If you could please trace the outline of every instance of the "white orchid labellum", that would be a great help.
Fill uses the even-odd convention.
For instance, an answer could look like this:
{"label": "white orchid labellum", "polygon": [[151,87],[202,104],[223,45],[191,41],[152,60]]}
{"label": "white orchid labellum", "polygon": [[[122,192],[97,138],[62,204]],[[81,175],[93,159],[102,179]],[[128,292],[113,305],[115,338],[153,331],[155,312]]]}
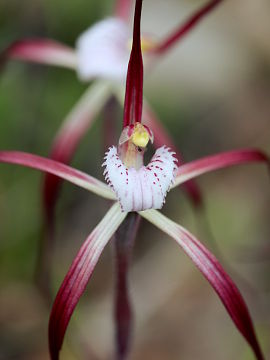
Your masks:
{"label": "white orchid labellum", "polygon": [[174,156],[174,153],[164,146],[158,149],[147,166],[143,166],[143,158],[144,152],[149,141],[153,142],[153,134],[149,128],[139,123],[135,123],[135,125],[130,125],[124,128],[120,137],[119,142],[118,149],[113,145],[106,154],[104,165],[105,169],[104,173],[106,181],[115,193],[121,206],[122,211],[128,212],[133,211],[141,211],[149,209],[161,209],[164,203],[166,195],[174,181],[177,160]]}

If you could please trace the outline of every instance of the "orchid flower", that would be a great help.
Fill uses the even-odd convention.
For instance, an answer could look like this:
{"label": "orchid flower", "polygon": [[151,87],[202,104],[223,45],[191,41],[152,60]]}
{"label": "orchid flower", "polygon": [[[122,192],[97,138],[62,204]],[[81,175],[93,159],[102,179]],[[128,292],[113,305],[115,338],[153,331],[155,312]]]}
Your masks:
{"label": "orchid flower", "polygon": [[[264,359],[260,346],[258,342],[250,315],[244,300],[236,286],[215,257],[198,239],[187,230],[164,215],[156,209],[162,208],[168,191],[176,186],[207,172],[233,165],[251,162],[263,162],[269,164],[268,157],[258,150],[239,150],[211,156],[179,166],[173,152],[165,145],[157,149],[148,165],[143,164],[143,155],[149,142],[154,142],[154,135],[151,129],[142,123],[143,68],[140,35],[140,24],[142,4],[142,0],[136,0],[134,22],[133,41],[127,76],[123,128],[117,147],[111,146],[106,154],[104,163],[106,184],[84,173],[57,161],[22,152],[10,151],[0,151],[0,162],[22,165],[49,173],[92,192],[99,196],[114,202],[104,217],[90,234],[78,252],[58,292],[52,308],[49,324],[49,343],[51,359],[55,360],[59,358],[59,354],[70,319],[77,304],[83,293],[104,248],[122,224],[127,224],[124,234],[128,234],[128,238],[122,238],[123,245],[131,242],[130,238],[136,233],[137,221],[129,216],[136,213],[147,220],[177,242],[210,284],[218,295],[235,325],[251,347],[257,360]],[[130,311],[128,305],[128,297],[124,299],[123,307],[117,312],[118,316],[124,316],[125,330],[129,333]],[[124,359],[127,354],[127,347],[123,353],[118,348],[118,358]],[[124,279],[119,285],[126,292]],[[128,265],[124,261],[123,268]],[[121,259],[119,251],[117,256]]]}
{"label": "orchid flower", "polygon": [[[12,44],[3,52],[2,57],[6,59],[14,59],[64,67],[76,71],[81,81],[89,81],[96,77],[96,81],[75,106],[66,118],[55,139],[50,154],[51,158],[68,164],[83,136],[93,123],[95,117],[118,86],[117,83],[124,84],[128,63],[131,34],[129,28],[128,21],[132,0],[116,0],[114,16],[110,17],[95,24],[78,37],[75,49],[69,47],[53,40],[44,39],[30,40],[21,40]],[[159,42],[152,39],[147,36],[143,37],[142,42],[143,51],[147,60],[157,59],[186,35],[211,11],[223,0],[211,0],[196,12],[168,36]],[[55,204],[61,180],[48,174],[45,176],[43,196],[45,213],[48,221],[52,221]],[[155,130],[156,143],[163,143],[164,136],[169,139],[168,134],[148,105],[145,109],[145,122],[150,121]],[[195,205],[201,203],[200,193],[195,183],[191,181],[184,185]],[[181,160],[180,153],[176,151],[177,158]],[[169,144],[173,145],[171,139]]]}
{"label": "orchid flower", "polygon": [[[77,39],[75,49],[69,47],[56,41],[48,39],[28,39],[16,41],[3,52],[0,60],[14,59],[62,67],[76,71],[80,80],[84,82],[95,80],[64,120],[52,144],[49,157],[63,163],[69,164],[75,152],[83,137],[91,127],[97,115],[106,104],[113,94],[123,103],[123,86],[127,71],[131,39],[131,33],[128,21],[133,0],[116,0],[114,14],[92,26],[80,35]],[[50,297],[49,265],[54,229],[54,212],[62,180],[50,174],[46,173],[44,178],[42,195],[44,214],[45,229],[47,233],[41,240],[37,267],[38,285],[43,293]],[[206,4],[167,36],[159,41],[148,36],[143,36],[141,41],[146,63],[150,64],[161,57],[187,34],[209,13],[223,0],[209,0]],[[175,152],[179,161],[182,157],[177,149],[166,130],[148,103],[144,108],[143,118],[146,124],[150,125],[155,134],[155,145],[168,144]],[[197,208],[203,205],[200,191],[194,180],[190,180],[183,185],[191,200]]]}

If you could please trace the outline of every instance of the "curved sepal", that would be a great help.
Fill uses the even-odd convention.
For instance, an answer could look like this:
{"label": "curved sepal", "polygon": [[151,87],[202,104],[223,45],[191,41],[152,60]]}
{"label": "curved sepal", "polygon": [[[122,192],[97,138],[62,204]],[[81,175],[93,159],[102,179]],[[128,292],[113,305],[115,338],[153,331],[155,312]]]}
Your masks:
{"label": "curved sepal", "polygon": [[66,165],[59,162],[35,155],[28,153],[16,151],[0,151],[0,162],[4,163],[15,164],[31,168],[52,174],[70,182],[89,191],[90,191],[107,199],[115,200],[115,196],[108,186],[102,182],[87,174]]}
{"label": "curved sepal", "polygon": [[251,347],[258,360],[263,360],[264,358],[258,342],[256,336],[253,324],[247,307],[238,289],[234,283],[211,252],[196,238],[184,228],[174,222],[155,210],[149,210],[139,213],[141,215],[175,240],[190,258],[211,285],[218,295],[228,312],[235,325]]}
{"label": "curved sepal", "polygon": [[226,152],[210,156],[205,157],[185,164],[179,167],[177,172],[175,181],[172,187],[175,187],[189,180],[208,172],[235,165],[238,165],[246,163],[258,163],[263,162],[269,166],[269,159],[266,154],[259,150],[253,149],[244,149],[242,150],[238,150]]}
{"label": "curved sepal", "polygon": [[67,327],[74,310],[80,298],[83,293],[101,254],[104,248],[121,223],[122,223],[126,216],[126,214],[121,212],[118,204],[116,203],[110,209],[105,216],[89,236],[80,249],[71,266],[58,292],[51,312],[49,324],[49,345],[51,357],[52,360],[56,360],[59,358],[59,354]]}

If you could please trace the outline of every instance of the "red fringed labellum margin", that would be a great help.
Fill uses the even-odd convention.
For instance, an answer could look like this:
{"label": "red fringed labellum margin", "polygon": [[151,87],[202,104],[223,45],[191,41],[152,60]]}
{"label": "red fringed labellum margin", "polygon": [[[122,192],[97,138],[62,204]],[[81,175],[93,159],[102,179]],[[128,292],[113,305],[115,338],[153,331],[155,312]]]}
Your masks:
{"label": "red fringed labellum margin", "polygon": [[104,248],[114,233],[125,218],[127,214],[120,211],[119,205],[116,203],[111,208],[98,225],[89,236],[82,246],[79,252],[75,258],[59,290],[53,305],[50,317],[49,326],[49,343],[51,358],[52,360],[56,360],[59,358],[59,354],[67,327],[75,307],[84,291],[99,258]]}
{"label": "red fringed labellum margin", "polygon": [[122,162],[117,153],[117,149],[115,147],[111,147],[106,154],[103,166],[105,167],[104,175],[106,180],[115,193],[123,211],[129,212],[136,211],[140,211],[148,209],[161,209],[164,205],[166,196],[174,181],[174,175],[177,168],[176,165],[177,161],[174,156],[173,152],[163,146],[164,147],[158,148],[147,166],[142,166],[137,170],[133,167],[128,169]]}
{"label": "red fringed labellum margin", "polygon": [[245,303],[239,291],[236,286],[211,252],[190,233],[182,227],[155,210],[147,210],[149,211],[140,212],[140,215],[145,218],[171,237],[178,243],[204,276],[219,296],[234,323],[251,347],[258,360],[263,360],[264,358],[257,340],[252,321]]}

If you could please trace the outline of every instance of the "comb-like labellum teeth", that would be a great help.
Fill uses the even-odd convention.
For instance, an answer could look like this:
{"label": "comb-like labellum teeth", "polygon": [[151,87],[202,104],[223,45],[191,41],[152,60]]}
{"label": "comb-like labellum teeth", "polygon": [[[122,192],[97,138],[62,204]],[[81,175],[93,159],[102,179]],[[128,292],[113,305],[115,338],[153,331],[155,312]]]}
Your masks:
{"label": "comb-like labellum teeth", "polygon": [[164,203],[166,195],[174,181],[175,172],[177,168],[176,165],[176,160],[170,150],[164,147],[159,148],[155,153],[150,162],[147,166],[143,166],[138,170],[132,167],[128,168],[123,164],[117,153],[117,150],[114,146],[109,149],[108,155],[106,155],[104,165],[106,174],[105,178],[107,182],[115,192],[122,209],[122,211],[128,212],[135,211],[140,211],[148,209],[161,209]]}

